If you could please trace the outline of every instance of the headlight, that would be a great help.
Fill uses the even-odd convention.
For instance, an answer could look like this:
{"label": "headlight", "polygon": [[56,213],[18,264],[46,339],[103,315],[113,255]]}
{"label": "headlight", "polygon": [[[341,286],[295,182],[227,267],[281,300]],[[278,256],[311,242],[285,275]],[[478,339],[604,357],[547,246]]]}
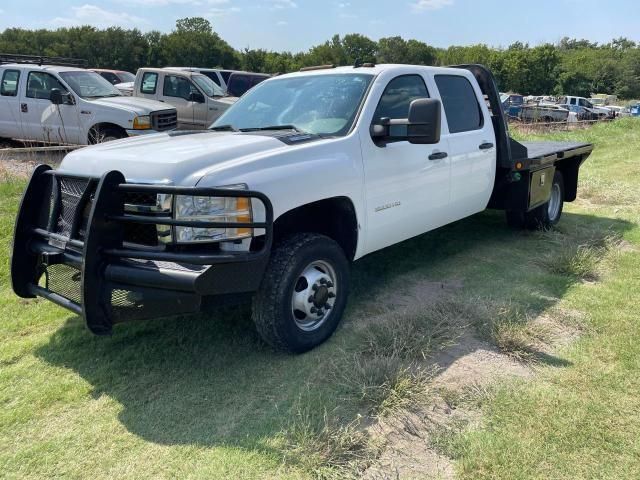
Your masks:
{"label": "headlight", "polygon": [[[236,223],[250,223],[252,219],[251,203],[249,197],[209,197],[189,196],[177,195],[175,201],[175,219],[180,220],[185,220]],[[176,242],[181,243],[192,243],[237,240],[253,236],[253,229],[230,227],[224,228],[208,228],[176,227]],[[247,189],[246,185],[236,185],[222,188],[237,189]]]}
{"label": "headlight", "polygon": [[147,116],[136,116],[133,121],[133,129],[143,130],[152,128],[150,116],[146,115]]}

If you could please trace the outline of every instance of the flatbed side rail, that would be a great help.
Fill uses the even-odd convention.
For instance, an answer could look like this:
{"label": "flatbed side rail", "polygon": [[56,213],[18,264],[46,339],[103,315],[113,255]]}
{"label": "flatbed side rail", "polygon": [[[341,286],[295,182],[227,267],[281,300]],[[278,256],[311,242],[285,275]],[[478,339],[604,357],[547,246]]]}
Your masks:
{"label": "flatbed side rail", "polygon": [[[115,171],[106,172],[100,179],[70,175],[40,164],[34,171],[22,199],[15,226],[14,243],[11,261],[11,276],[14,292],[24,298],[43,297],[82,316],[90,330],[97,334],[107,334],[111,332],[115,310],[113,295],[123,295],[126,286],[113,284],[111,270],[118,273],[118,278],[129,282],[123,272],[131,271],[131,261],[167,263],[192,266],[193,272],[175,271],[159,268],[155,271],[147,269],[130,282],[136,285],[149,285],[160,288],[174,288],[179,291],[163,297],[175,297],[175,301],[185,308],[200,301],[197,292],[201,274],[213,266],[234,263],[267,264],[273,240],[273,207],[268,197],[260,192],[248,190],[132,184],[127,183],[122,173]],[[260,202],[264,208],[264,220],[247,222],[212,221],[191,221],[169,217],[147,216],[125,211],[125,194],[145,194],[190,195],[202,197],[248,198]],[[197,228],[246,228],[264,232],[263,241],[255,243],[255,250],[239,252],[190,250],[186,247],[170,244],[163,249],[133,246],[125,241],[124,227],[131,224],[192,227]],[[78,290],[77,294],[67,292],[68,285],[61,289],[52,287],[51,270],[61,266],[70,269],[68,283],[73,279]],[[73,192],[74,198],[60,188],[65,179],[74,179],[86,187]],[[155,292],[153,301],[160,304],[165,300]],[[131,313],[137,305],[128,305]],[[146,295],[154,293],[140,288]],[[131,302],[127,298],[119,303]]]}

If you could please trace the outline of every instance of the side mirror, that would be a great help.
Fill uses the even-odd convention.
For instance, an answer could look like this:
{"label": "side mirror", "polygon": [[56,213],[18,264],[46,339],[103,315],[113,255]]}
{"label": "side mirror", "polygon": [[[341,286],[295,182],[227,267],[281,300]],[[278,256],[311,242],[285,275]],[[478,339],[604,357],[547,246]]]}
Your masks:
{"label": "side mirror", "polygon": [[55,105],[60,105],[64,103],[64,100],[61,89],[55,88],[51,90],[49,100],[50,98],[51,103]]}
{"label": "side mirror", "polygon": [[419,144],[435,144],[440,142],[441,132],[441,101],[434,99],[417,99],[412,102],[410,106],[409,113],[408,137],[410,143]]}
{"label": "side mirror", "polygon": [[189,102],[201,103],[205,103],[205,98],[203,94],[199,92],[191,92],[188,98]]}
{"label": "side mirror", "polygon": [[372,138],[376,141],[381,142],[388,142],[407,141],[413,144],[435,144],[439,143],[441,135],[441,104],[440,100],[434,99],[415,99],[410,105],[408,119],[392,119],[384,118],[380,119],[380,124],[372,125],[370,130]]}

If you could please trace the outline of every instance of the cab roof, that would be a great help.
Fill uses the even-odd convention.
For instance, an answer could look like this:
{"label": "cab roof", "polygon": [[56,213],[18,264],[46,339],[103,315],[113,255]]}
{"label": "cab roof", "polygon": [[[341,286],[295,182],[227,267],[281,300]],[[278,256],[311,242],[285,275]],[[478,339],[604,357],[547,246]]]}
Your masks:
{"label": "cab roof", "polygon": [[46,71],[59,73],[63,72],[78,71],[89,71],[86,69],[75,67],[70,67],[55,65],[37,65],[21,63],[8,63],[6,64],[0,64],[0,67],[7,68],[22,68],[39,71]]}

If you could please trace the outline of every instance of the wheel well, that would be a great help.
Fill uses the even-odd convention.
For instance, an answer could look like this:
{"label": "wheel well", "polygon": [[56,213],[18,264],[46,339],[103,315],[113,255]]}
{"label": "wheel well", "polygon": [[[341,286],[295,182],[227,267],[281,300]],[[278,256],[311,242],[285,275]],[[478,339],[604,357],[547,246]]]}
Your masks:
{"label": "wheel well", "polygon": [[88,144],[96,143],[94,139],[96,138],[99,132],[104,132],[108,130],[113,130],[118,131],[122,138],[127,137],[126,130],[118,125],[112,123],[104,122],[93,125],[88,132]]}
{"label": "wheel well", "polygon": [[343,249],[347,257],[351,260],[355,257],[358,239],[358,224],[354,206],[350,199],[346,197],[335,197],[304,205],[289,211],[277,218],[274,224],[274,244],[293,233],[306,232],[323,234],[335,240]]}

